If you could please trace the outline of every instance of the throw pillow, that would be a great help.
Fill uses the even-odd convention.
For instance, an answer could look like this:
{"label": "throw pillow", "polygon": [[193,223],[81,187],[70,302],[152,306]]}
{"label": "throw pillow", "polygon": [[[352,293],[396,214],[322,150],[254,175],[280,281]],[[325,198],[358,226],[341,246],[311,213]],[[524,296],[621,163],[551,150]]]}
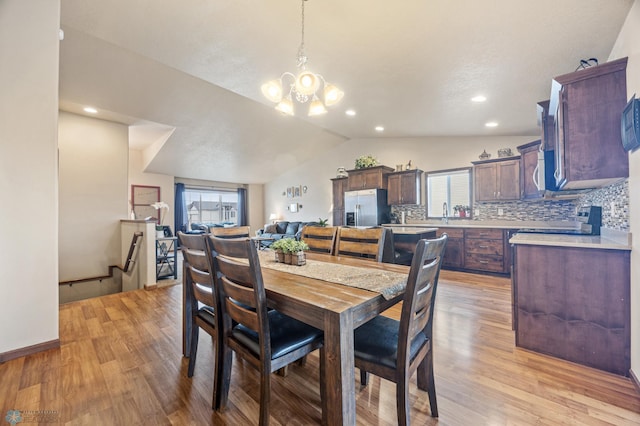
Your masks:
{"label": "throw pillow", "polygon": [[275,224],[265,224],[263,233],[277,233],[277,228]]}

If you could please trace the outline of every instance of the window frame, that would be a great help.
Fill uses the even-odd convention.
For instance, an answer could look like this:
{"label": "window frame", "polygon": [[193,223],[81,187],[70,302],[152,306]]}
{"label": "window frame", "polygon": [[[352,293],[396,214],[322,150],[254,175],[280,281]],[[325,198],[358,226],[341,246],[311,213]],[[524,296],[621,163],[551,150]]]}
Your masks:
{"label": "window frame", "polygon": [[[473,166],[463,167],[429,171],[425,172],[425,206],[427,219],[441,219],[445,217],[442,215],[429,215],[430,210],[429,206],[431,199],[429,192],[430,185],[429,184],[429,175],[447,175],[456,172],[467,171],[469,176],[468,203],[470,210],[469,215],[465,216],[464,219],[469,219],[473,218],[473,206],[474,202],[473,191],[473,180],[474,176],[473,171]],[[450,195],[448,195],[447,198],[448,218],[452,218],[459,219],[459,217],[453,215],[453,205],[451,205]],[[437,211],[437,209],[432,209],[433,211]],[[446,192],[450,194],[450,190]]]}

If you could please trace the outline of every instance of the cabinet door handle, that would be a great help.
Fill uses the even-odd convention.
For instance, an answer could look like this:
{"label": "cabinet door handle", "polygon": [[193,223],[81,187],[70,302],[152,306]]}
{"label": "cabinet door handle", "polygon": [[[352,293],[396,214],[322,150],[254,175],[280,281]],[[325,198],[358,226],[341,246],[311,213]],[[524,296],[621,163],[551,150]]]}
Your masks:
{"label": "cabinet door handle", "polygon": [[479,260],[478,262],[482,264],[487,264],[490,262],[488,261]]}
{"label": "cabinet door handle", "polygon": [[538,180],[538,176],[539,164],[537,164],[533,172],[533,176],[532,177],[534,184],[536,187],[539,192],[541,190],[540,185]]}
{"label": "cabinet door handle", "polygon": [[477,247],[484,249],[489,248],[489,246],[484,245],[480,245]]}

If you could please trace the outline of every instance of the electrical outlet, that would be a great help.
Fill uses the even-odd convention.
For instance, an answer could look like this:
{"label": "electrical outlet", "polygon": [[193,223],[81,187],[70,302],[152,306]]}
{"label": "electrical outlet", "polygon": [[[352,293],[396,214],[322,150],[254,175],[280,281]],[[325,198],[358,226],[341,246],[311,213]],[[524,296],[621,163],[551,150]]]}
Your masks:
{"label": "electrical outlet", "polygon": [[474,215],[477,216],[480,214],[480,210],[481,209],[477,208],[475,209],[474,210]]}
{"label": "electrical outlet", "polygon": [[504,210],[502,208],[498,208],[498,214],[499,216],[503,216],[504,214]]}
{"label": "electrical outlet", "polygon": [[407,211],[406,215],[409,217],[410,215],[411,217],[411,211]]}
{"label": "electrical outlet", "polygon": [[610,212],[611,216],[615,216],[616,215],[616,211],[615,202],[612,201],[610,204]]}

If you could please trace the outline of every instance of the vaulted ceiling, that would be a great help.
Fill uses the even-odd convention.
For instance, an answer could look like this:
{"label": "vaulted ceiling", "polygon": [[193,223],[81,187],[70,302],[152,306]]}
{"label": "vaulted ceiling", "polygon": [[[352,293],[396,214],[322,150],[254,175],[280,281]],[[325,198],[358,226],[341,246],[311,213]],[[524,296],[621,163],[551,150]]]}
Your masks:
{"label": "vaulted ceiling", "polygon": [[[301,110],[293,118],[280,115],[259,91],[262,83],[296,70],[296,55],[301,39],[301,2],[296,0],[251,1],[247,0],[63,0],[61,22],[65,35],[60,54],[60,109],[83,114],[82,107],[90,104],[99,110],[97,117],[132,125],[132,147],[147,146],[148,171],[183,177],[243,183],[264,183],[276,177],[287,163],[309,160],[319,145],[325,149],[355,138],[388,138],[446,136],[537,135],[536,103],[549,97],[551,78],[575,70],[581,59],[594,57],[605,63],[633,0],[539,0],[535,1],[491,0],[404,0],[400,2],[353,0],[310,0],[305,2],[305,43],[309,68],[345,90],[344,99],[324,116],[310,118]],[[469,100],[480,93],[488,99],[479,105]],[[498,128],[484,127],[487,121],[499,122]],[[354,117],[344,115],[347,108],[357,111]],[[373,129],[378,124],[385,127],[381,134]]]}

